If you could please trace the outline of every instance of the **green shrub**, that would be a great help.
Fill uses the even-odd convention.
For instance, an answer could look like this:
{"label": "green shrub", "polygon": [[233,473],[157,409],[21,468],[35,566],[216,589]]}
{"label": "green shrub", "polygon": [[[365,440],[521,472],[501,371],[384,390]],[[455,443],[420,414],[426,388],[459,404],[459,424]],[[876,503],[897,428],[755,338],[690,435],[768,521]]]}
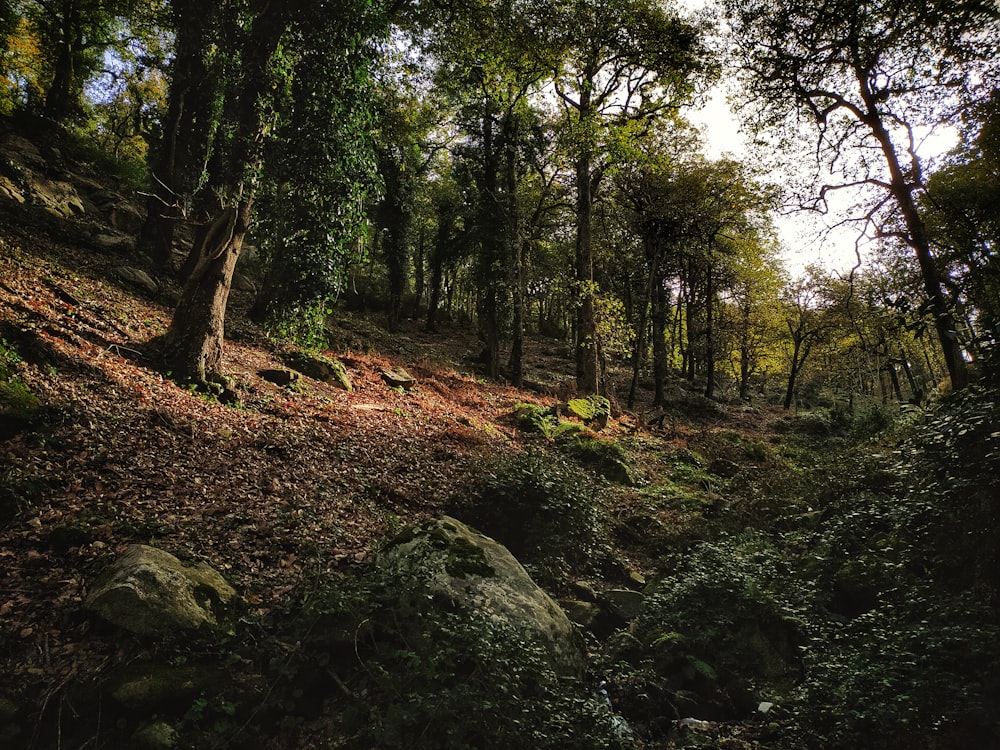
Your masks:
{"label": "green shrub", "polygon": [[719,720],[750,716],[762,699],[774,699],[776,690],[786,690],[801,672],[797,646],[806,639],[808,630],[803,619],[812,599],[811,587],[798,581],[780,550],[758,536],[747,536],[706,543],[661,562],[669,573],[650,585],[639,618],[631,629],[612,639],[606,659],[611,662],[612,682],[622,713],[639,728],[655,738],[676,720],[688,716]]}
{"label": "green shrub", "polygon": [[629,454],[619,443],[590,435],[577,433],[565,443],[567,452],[584,466],[592,467],[599,475],[616,483],[631,486],[639,484],[639,474]]}
{"label": "green shrub", "polygon": [[1000,725],[995,710],[1000,684],[996,665],[1000,664],[1000,632],[992,611],[968,597],[924,597],[914,588],[905,601],[887,602],[814,640],[805,651],[806,678],[788,707],[790,720],[783,737],[789,747],[809,746],[839,748],[929,747],[928,738],[943,738],[951,732],[977,737],[953,746],[995,747],[1000,739]]}
{"label": "green shrub", "polygon": [[569,567],[586,567],[595,555],[601,533],[594,486],[587,474],[561,457],[538,449],[531,449],[484,468],[474,484],[479,490],[470,497],[460,498],[452,504],[452,514],[502,543],[537,576],[550,583]]}
{"label": "green shrub", "polygon": [[471,611],[446,613],[426,623],[426,640],[416,643],[393,639],[392,633],[379,633],[377,646],[367,665],[374,682],[375,703],[365,721],[369,735],[358,747],[469,749],[548,748],[628,748],[625,739],[616,736],[611,713],[582,684],[562,681],[547,664],[544,650],[508,629]]}

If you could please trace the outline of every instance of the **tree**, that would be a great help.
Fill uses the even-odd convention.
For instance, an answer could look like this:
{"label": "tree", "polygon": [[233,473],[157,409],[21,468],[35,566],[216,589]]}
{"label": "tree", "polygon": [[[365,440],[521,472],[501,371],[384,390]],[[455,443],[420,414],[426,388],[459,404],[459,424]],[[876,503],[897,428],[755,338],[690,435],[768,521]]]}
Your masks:
{"label": "tree", "polygon": [[796,393],[797,385],[805,365],[815,346],[823,340],[830,326],[829,314],[824,296],[824,288],[827,281],[822,271],[816,268],[808,268],[802,278],[788,284],[782,294],[783,315],[788,335],[788,375],[783,409],[790,409]]}
{"label": "tree", "polygon": [[882,193],[864,217],[880,236],[893,235],[905,241],[915,254],[942,351],[955,389],[968,381],[956,317],[947,300],[945,271],[932,250],[919,197],[926,180],[918,150],[920,133],[952,123],[978,84],[993,80],[1000,30],[1000,8],[991,0],[934,0],[917,4],[901,0],[777,0],[721,0],[736,52],[748,109],[754,110],[756,127],[796,133],[801,122],[812,122],[816,135],[813,153],[826,170],[843,178],[843,182],[822,187],[818,197],[822,206],[831,191],[849,185],[866,185]]}
{"label": "tree", "polygon": [[102,67],[105,50],[128,41],[128,22],[155,22],[164,3],[153,0],[23,0],[21,11],[38,37],[45,54],[45,74],[43,81],[44,114],[59,123],[80,119],[84,113],[84,89],[86,82]]}
{"label": "tree", "polygon": [[283,96],[277,102],[263,157],[255,236],[268,271],[250,314],[255,320],[280,325],[308,340],[322,331],[330,301],[342,291],[349,263],[359,255],[368,212],[381,199],[382,185],[378,177],[376,139],[378,100],[373,88],[372,63],[378,53],[374,44],[385,21],[380,12],[363,0],[319,2],[313,15],[296,17],[289,27],[288,48],[282,50],[279,62],[285,83]]}
{"label": "tree", "polygon": [[205,3],[198,0],[172,0],[170,21],[175,32],[174,55],[169,71],[167,106],[160,123],[160,140],[149,152],[149,167],[153,185],[147,201],[147,215],[138,239],[138,247],[150,255],[156,265],[164,269],[171,268],[176,223],[182,220],[207,222],[207,216],[215,207],[208,202],[205,180],[209,157],[217,134],[224,91],[222,61],[217,53],[216,42],[222,35],[222,4],[218,2]]}
{"label": "tree", "polygon": [[479,249],[476,258],[477,294],[477,321],[485,348],[484,359],[490,376],[497,376],[501,369],[501,343],[508,332],[512,341],[508,374],[514,383],[521,382],[525,299],[524,254],[527,240],[522,188],[529,174],[539,117],[533,104],[561,49],[559,40],[554,39],[547,18],[555,11],[546,0],[536,3],[469,3],[439,26],[431,48],[441,63],[436,75],[439,89],[447,92],[456,109],[457,145],[453,152],[466,166],[476,188],[476,217],[466,226]]}
{"label": "tree", "polygon": [[[757,182],[744,165],[729,159],[707,161],[699,157],[672,155],[663,151],[649,157],[635,170],[622,171],[618,193],[632,210],[636,233],[642,238],[649,275],[647,292],[652,311],[653,361],[657,403],[662,402],[668,367],[666,340],[668,292],[674,288],[683,318],[686,337],[682,369],[690,380],[699,372],[706,377],[706,397],[714,396],[716,360],[721,352],[717,330],[717,313],[723,293],[737,282],[735,259],[743,245],[762,242],[772,231],[767,211],[774,206],[773,192]],[[640,347],[633,360],[633,385],[637,379]]]}
{"label": "tree", "polygon": [[555,89],[563,105],[566,121],[566,134],[573,167],[576,202],[575,212],[576,246],[575,270],[579,305],[576,318],[577,387],[581,392],[599,392],[599,353],[595,333],[594,255],[592,233],[593,204],[604,172],[605,162],[601,157],[602,144],[612,139],[609,130],[617,131],[619,138],[635,137],[655,117],[672,112],[693,93],[697,79],[711,71],[698,29],[661,4],[640,0],[575,0],[561,21],[568,53],[555,78]]}
{"label": "tree", "polygon": [[778,313],[777,305],[783,281],[783,276],[776,248],[771,242],[750,235],[735,244],[730,262],[734,280],[729,284],[727,304],[723,311],[728,317],[728,327],[732,334],[733,369],[738,385],[739,400],[749,402],[751,380],[760,370],[773,341]]}
{"label": "tree", "polygon": [[[366,65],[363,53],[349,58],[346,48],[326,49],[323,32],[340,26],[353,15],[342,13],[343,7],[319,0],[307,6],[269,0],[250,0],[222,6],[218,54],[222,59],[221,105],[216,119],[191,125],[218,130],[204,179],[217,203],[214,213],[197,234],[191,254],[191,269],[169,328],[157,343],[167,367],[175,377],[202,387],[225,388],[221,367],[225,312],[234,269],[251,222],[262,175],[268,175],[271,184],[283,184],[285,163],[271,151],[272,162],[265,161],[276,133],[287,141],[292,136],[281,128],[290,120],[296,121],[310,143],[302,143],[303,161],[327,158],[331,138],[309,139],[322,134],[310,129],[330,120],[329,97],[316,95],[327,91],[321,77],[330,72],[328,65],[342,65],[349,78]],[[332,195],[321,194],[307,184],[313,175],[299,175],[296,181],[288,180],[290,208],[308,211],[297,230],[306,233],[303,243],[309,250],[344,228],[330,221],[352,221],[350,199],[340,204],[345,194],[342,182]],[[344,178],[338,161],[317,174],[319,191]],[[337,126],[354,127],[354,118],[336,118]],[[300,105],[289,115],[289,101]],[[206,83],[196,77],[192,88]]]}
{"label": "tree", "polygon": [[995,356],[1000,338],[1000,264],[996,251],[1000,244],[1000,90],[975,112],[963,142],[931,177],[921,204],[926,213],[931,240],[956,283],[958,299],[967,307],[967,316],[974,331],[971,344],[978,355]]}

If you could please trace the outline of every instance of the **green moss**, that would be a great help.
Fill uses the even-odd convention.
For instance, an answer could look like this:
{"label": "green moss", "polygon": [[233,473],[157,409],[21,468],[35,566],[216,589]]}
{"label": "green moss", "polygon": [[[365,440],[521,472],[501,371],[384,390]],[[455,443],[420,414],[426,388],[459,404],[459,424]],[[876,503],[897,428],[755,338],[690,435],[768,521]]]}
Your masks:
{"label": "green moss", "polygon": [[526,432],[541,433],[547,437],[551,437],[560,424],[558,418],[548,409],[532,404],[523,403],[517,405],[514,412],[519,428]]}
{"label": "green moss", "polygon": [[478,576],[485,578],[493,577],[497,574],[495,570],[487,561],[485,553],[478,545],[463,537],[452,537],[447,550],[446,570],[449,574],[456,577]]}
{"label": "green moss", "polygon": [[21,381],[15,380],[8,382],[0,382],[0,414],[22,419],[29,419],[37,410],[39,406],[38,400]]}

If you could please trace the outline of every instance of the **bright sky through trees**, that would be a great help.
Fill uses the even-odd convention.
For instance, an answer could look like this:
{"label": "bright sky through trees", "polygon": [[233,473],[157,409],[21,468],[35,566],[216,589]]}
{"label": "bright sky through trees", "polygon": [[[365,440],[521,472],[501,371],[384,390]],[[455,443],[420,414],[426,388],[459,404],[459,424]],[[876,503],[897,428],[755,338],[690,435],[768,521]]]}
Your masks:
{"label": "bright sky through trees", "polygon": [[[807,265],[814,264],[836,271],[845,271],[857,264],[859,251],[863,261],[874,240],[860,235],[859,230],[851,226],[837,226],[851,215],[851,209],[858,196],[847,191],[830,199],[830,212],[824,216],[812,212],[790,211],[776,217],[786,261],[792,273],[799,274]],[[688,113],[688,117],[703,133],[705,155],[714,160],[729,154],[750,164],[759,163],[738,118],[729,102],[730,97],[738,96],[735,78],[725,75],[722,80],[710,93],[702,107]],[[958,136],[953,128],[935,132],[917,133],[918,152],[927,165],[932,167],[936,159],[956,145]],[[693,14],[711,6],[711,0],[677,0],[678,8]],[[774,175],[774,181],[780,184],[784,181],[780,175]]]}

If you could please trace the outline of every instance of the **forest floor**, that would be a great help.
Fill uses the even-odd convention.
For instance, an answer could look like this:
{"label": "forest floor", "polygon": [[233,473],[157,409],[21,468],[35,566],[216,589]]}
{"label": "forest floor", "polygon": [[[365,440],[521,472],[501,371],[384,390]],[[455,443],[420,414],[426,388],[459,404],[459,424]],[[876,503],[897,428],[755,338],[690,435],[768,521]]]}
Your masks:
{"label": "forest floor", "polygon": [[[40,715],[62,700],[65,687],[82,675],[95,674],[124,657],[82,608],[89,582],[130,543],[151,543],[185,559],[204,560],[222,573],[246,601],[248,618],[263,618],[290,605],[310,580],[369,563],[383,542],[409,523],[444,513],[451,502],[472,489],[480,468],[543,437],[522,433],[513,414],[519,402],[551,407],[561,386],[571,380],[572,365],[565,342],[531,337],[526,358],[527,378],[541,387],[524,391],[484,378],[476,369],[477,343],[474,330],[456,324],[433,336],[412,320],[390,335],[377,315],[335,311],[329,354],[347,365],[354,391],[306,378],[293,390],[262,380],[259,371],[282,366],[288,347],[244,321],[249,294],[236,292],[231,300],[224,365],[241,399],[230,407],[176,385],[144,357],[144,344],[167,328],[175,299],[169,291],[151,294],[114,279],[116,270],[136,259],[74,239],[72,225],[51,232],[46,222],[7,220],[0,228],[0,336],[20,357],[15,374],[40,403],[38,425],[0,439],[0,681],[32,699]],[[767,457],[748,458],[739,441],[770,442],[783,413],[775,407],[723,405],[649,429],[644,420],[648,404],[633,412],[616,411],[603,437],[627,442],[642,474],[650,483],[668,469],[658,463],[667,451],[694,449],[707,460],[734,460],[764,483],[772,472]],[[639,490],[621,488],[607,513],[618,520],[618,575],[647,574],[655,552],[650,542],[698,537],[703,514],[668,508],[650,509]],[[388,387],[379,376],[384,368],[404,366],[418,381],[409,392]],[[648,524],[653,512],[658,534],[630,524]]]}

